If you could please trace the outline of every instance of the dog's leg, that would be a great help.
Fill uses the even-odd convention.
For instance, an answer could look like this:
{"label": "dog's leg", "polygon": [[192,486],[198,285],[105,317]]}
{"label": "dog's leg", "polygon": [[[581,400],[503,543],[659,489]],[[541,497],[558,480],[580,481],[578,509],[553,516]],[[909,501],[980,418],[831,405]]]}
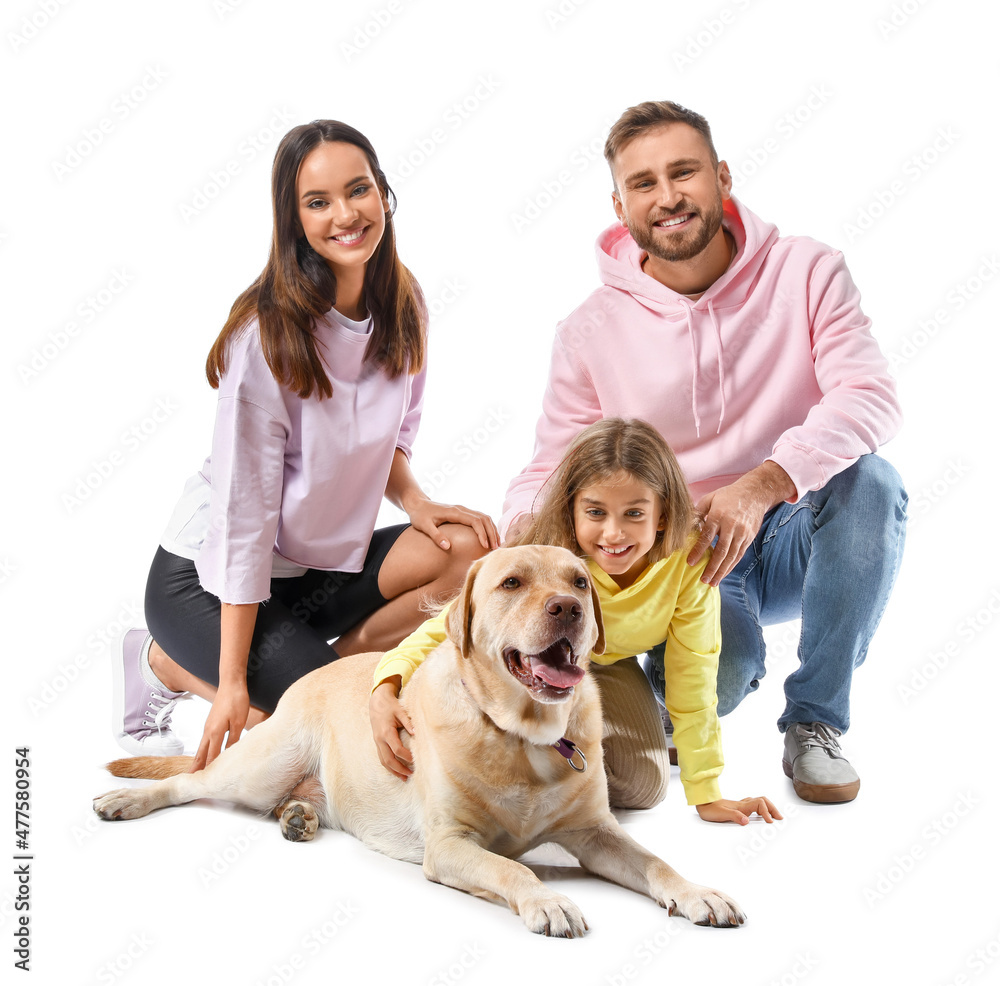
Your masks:
{"label": "dog's leg", "polygon": [[300,731],[300,743],[291,743],[283,732],[282,724],[273,717],[244,735],[236,745],[224,750],[206,769],[193,773],[179,774],[146,787],[111,791],[94,800],[94,810],[103,818],[110,820],[139,818],[156,809],[185,803],[201,798],[214,798],[228,801],[260,811],[268,811],[287,794],[304,775],[314,769],[316,751],[305,748]]}
{"label": "dog's leg", "polygon": [[682,877],[668,865],[633,840],[620,826],[612,815],[605,822],[592,828],[556,833],[554,839],[575,856],[586,869],[628,888],[650,896],[671,913],[687,917],[695,924],[728,927],[744,924],[746,917],[739,905],[726,895],[712,889],[694,885]]}
{"label": "dog's leg", "polygon": [[571,938],[584,935],[589,929],[581,912],[570,899],[552,891],[541,882],[529,868],[515,861],[488,851],[478,842],[476,833],[466,829],[428,835],[423,868],[428,879],[489,899],[503,901],[518,915],[532,932],[549,936]]}
{"label": "dog's leg", "polygon": [[295,842],[312,840],[319,826],[319,818],[318,809],[324,808],[326,799],[325,791],[319,779],[315,776],[310,776],[301,781],[288,795],[288,800],[274,808],[274,814],[279,820],[281,833],[285,839]]}

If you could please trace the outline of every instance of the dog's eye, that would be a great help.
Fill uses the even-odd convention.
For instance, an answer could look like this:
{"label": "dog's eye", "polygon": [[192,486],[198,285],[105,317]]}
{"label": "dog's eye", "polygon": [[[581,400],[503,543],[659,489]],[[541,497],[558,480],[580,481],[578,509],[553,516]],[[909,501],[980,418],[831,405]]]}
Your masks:
{"label": "dog's eye", "polygon": [[574,585],[579,589],[587,589],[589,586],[588,578],[581,576],[575,580]]}
{"label": "dog's eye", "polygon": [[512,576],[505,579],[501,584],[504,589],[514,589],[520,587],[522,583],[518,578]]}

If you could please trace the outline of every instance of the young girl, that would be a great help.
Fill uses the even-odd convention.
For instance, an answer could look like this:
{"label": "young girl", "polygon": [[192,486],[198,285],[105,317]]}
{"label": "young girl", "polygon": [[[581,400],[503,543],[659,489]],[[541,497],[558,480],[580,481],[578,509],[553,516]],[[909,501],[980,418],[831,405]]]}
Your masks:
{"label": "young girl", "polygon": [[[243,727],[264,719],[293,680],[339,656],[392,646],[421,622],[422,602],[458,588],[471,561],[499,543],[497,531],[486,514],[430,502],[409,470],[409,454],[419,421],[424,385],[426,311],[418,285],[397,256],[392,221],[395,199],[369,140],[344,123],[322,120],[294,128],[280,142],[272,173],[274,230],[267,266],[237,301],[207,360],[207,379],[220,391],[211,457],[187,484],[153,561],[144,607],[150,629],[127,632],[115,676],[115,733],[121,745],[132,753],[175,754],[183,746],[170,729],[170,710],[189,691],[213,702],[192,770],[197,770],[238,739]],[[411,524],[374,531],[382,495],[407,512]]]}
{"label": "young girl", "polygon": [[[516,542],[560,545],[586,557],[600,598],[606,637],[606,653],[591,656],[591,670],[599,684],[604,717],[603,749],[611,802],[615,807],[649,808],[663,799],[669,774],[668,750],[657,702],[635,657],[664,642],[665,705],[670,714],[682,781],[688,801],[704,820],[746,823],[754,812],[769,822],[782,816],[764,796],[735,801],[721,799],[718,778],[723,766],[719,720],[716,713],[716,680],[720,642],[718,590],[699,581],[707,559],[694,568],[685,562],[691,545],[693,509],[687,487],[675,457],[658,432],[642,421],[606,418],[580,432],[548,483],[544,503]],[[385,655],[377,668],[369,710],[380,761],[404,780],[412,771],[409,751],[399,741],[398,728],[413,728],[396,695],[414,669],[445,637],[443,612]]]}

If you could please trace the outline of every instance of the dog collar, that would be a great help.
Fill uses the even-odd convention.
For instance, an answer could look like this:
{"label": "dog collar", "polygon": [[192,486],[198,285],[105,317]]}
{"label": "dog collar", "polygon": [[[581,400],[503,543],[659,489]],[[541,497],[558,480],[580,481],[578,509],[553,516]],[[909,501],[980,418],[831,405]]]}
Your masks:
{"label": "dog collar", "polygon": [[[557,742],[550,745],[555,749],[566,759],[570,767],[576,771],[581,772],[586,771],[588,765],[586,757],[583,751],[576,746],[573,742],[564,737]],[[574,758],[578,755],[583,765],[578,767]],[[468,687],[464,679],[460,679],[462,685],[468,692]]]}
{"label": "dog collar", "polygon": [[[584,753],[571,741],[564,737],[556,743],[552,744],[553,748],[557,750],[563,757],[565,757],[571,768],[579,772],[584,772],[587,768],[587,761]],[[577,766],[574,758],[578,754],[582,762],[582,766]]]}

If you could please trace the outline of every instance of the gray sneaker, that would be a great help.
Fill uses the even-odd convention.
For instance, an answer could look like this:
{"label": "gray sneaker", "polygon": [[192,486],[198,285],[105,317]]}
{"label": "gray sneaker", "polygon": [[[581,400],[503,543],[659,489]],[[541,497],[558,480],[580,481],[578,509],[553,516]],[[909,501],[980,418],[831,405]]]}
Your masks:
{"label": "gray sneaker", "polygon": [[792,779],[795,792],[802,799],[817,803],[838,803],[850,801],[856,797],[860,787],[859,775],[843,755],[837,739],[842,734],[836,728],[820,722],[807,723],[791,723],[785,734],[783,765],[784,773]]}

